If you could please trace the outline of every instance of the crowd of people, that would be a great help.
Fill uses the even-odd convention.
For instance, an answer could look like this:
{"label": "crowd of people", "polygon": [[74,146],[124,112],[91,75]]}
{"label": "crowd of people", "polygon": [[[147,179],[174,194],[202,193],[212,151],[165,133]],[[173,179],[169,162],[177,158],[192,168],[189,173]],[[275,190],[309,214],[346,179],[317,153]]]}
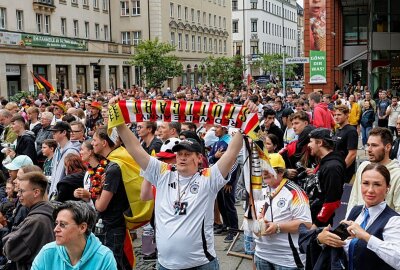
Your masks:
{"label": "crowd of people", "polygon": [[[146,89],[135,86],[125,90],[84,93],[67,90],[57,94],[29,96],[16,103],[1,99],[0,119],[1,149],[0,198],[0,266],[9,269],[131,269],[132,265],[124,251],[126,236],[126,214],[130,204],[124,179],[134,165],[140,167],[143,180],[139,201],[154,201],[153,217],[143,230],[149,231],[155,245],[144,259],[157,259],[157,269],[220,269],[214,246],[214,235],[224,235],[224,243],[231,243],[238,232],[243,219],[236,211],[237,189],[243,186],[243,134],[238,130],[219,125],[200,125],[190,122],[140,122],[117,126],[113,133],[108,134],[108,106],[116,104],[120,100],[142,100],[146,99],[196,101],[239,104],[247,106],[250,112],[258,114],[260,122],[260,144],[270,160],[261,162],[263,186],[262,197],[254,201],[258,227],[247,233],[254,246],[245,252],[254,256],[254,269],[400,269],[400,216],[400,167],[399,163],[400,125],[398,98],[389,91],[379,89],[373,94],[359,83],[330,94],[288,91],[285,97],[280,89],[255,86],[229,91],[222,87],[180,87],[176,89]],[[346,215],[338,225],[333,222],[338,213],[345,184],[352,184]],[[368,160],[357,165],[357,150],[364,150]],[[252,196],[247,196],[247,205],[252,203]]]}

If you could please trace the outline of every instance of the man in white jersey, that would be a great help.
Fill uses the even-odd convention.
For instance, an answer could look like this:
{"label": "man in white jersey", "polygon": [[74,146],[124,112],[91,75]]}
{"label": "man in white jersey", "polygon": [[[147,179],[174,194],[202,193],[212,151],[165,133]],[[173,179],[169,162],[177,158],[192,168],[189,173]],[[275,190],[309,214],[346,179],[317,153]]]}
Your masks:
{"label": "man in white jersey", "polygon": [[268,170],[268,165],[263,160],[261,165],[263,180],[267,187],[263,189],[264,199],[255,202],[258,220],[261,226],[259,232],[255,232],[258,237],[254,238],[256,243],[254,260],[257,270],[272,269],[280,269],[284,270],[303,269],[305,264],[305,255],[299,253],[298,239],[299,235],[298,230],[299,225],[303,223],[310,228],[312,223],[310,209],[307,196],[304,191],[293,182],[283,177],[285,169],[285,163],[281,155],[277,153],[269,154],[270,165],[275,170],[275,175]]}
{"label": "man in white jersey", "polygon": [[[146,180],[152,183],[157,188],[157,197],[155,205],[156,240],[158,252],[158,269],[164,270],[169,269],[184,269],[209,270],[220,269],[214,247],[213,224],[214,220],[214,204],[218,191],[227,183],[228,175],[236,159],[231,157],[237,157],[242,146],[242,135],[239,131],[232,139],[226,152],[213,167],[199,170],[199,164],[201,160],[201,145],[195,141],[185,140],[174,146],[172,150],[176,153],[176,165],[174,166],[164,163],[147,154],[141,146],[138,140],[124,124],[117,127],[118,132],[128,151],[135,159],[142,169],[142,174]],[[251,112],[256,113],[258,108],[251,102],[246,102]],[[112,105],[116,100],[115,98],[109,101]]]}

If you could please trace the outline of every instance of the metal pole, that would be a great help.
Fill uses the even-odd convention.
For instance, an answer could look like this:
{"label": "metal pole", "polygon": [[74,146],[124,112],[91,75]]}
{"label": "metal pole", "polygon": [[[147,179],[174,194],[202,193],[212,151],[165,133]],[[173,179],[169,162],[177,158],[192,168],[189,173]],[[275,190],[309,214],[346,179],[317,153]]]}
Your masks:
{"label": "metal pole", "polygon": [[283,47],[282,45],[283,51],[283,66],[282,75],[282,79],[283,95],[286,96],[286,87],[285,70],[285,55],[286,51],[285,40],[284,21],[284,4],[282,0],[282,35]]}

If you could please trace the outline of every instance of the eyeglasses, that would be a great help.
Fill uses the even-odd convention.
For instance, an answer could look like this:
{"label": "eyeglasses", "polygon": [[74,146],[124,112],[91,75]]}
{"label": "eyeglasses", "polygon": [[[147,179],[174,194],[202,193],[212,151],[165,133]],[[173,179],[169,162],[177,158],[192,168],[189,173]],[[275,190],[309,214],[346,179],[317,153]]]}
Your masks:
{"label": "eyeglasses", "polygon": [[71,133],[77,133],[82,132],[82,130],[71,130]]}
{"label": "eyeglasses", "polygon": [[61,222],[55,221],[54,223],[54,227],[57,227],[58,226],[62,229],[64,229],[70,225],[76,225],[78,224],[72,223],[70,224],[65,222],[59,221]]}
{"label": "eyeglasses", "polygon": [[33,191],[38,188],[33,188],[35,189],[27,189],[29,190],[21,189],[17,190],[17,194],[21,194],[25,193],[25,192],[30,190]]}

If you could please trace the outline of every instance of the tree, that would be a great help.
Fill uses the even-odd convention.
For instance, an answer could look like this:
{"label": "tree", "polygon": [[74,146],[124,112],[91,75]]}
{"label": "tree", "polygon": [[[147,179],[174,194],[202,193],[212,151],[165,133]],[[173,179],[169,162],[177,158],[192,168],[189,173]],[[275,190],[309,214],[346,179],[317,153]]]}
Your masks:
{"label": "tree", "polygon": [[212,83],[219,84],[224,84],[228,86],[232,84],[234,87],[238,87],[242,84],[244,68],[241,56],[240,55],[236,55],[232,57],[216,57],[210,56],[201,62],[205,67],[205,71],[207,75],[207,79]]}
{"label": "tree", "polygon": [[169,53],[174,52],[176,48],[168,43],[161,42],[157,39],[153,40],[141,41],[135,49],[135,53],[131,58],[131,65],[141,67],[143,71],[142,75],[148,87],[162,87],[165,81],[169,78],[179,76],[182,74],[182,65],[179,61],[178,57]]}
{"label": "tree", "polygon": [[[265,74],[269,74],[277,76],[278,74],[282,79],[282,64],[283,58],[281,54],[263,54],[259,59],[255,61],[253,65],[256,67],[262,68]],[[286,64],[285,67],[285,72],[286,78],[292,78],[296,75],[294,71],[294,69],[295,65],[291,64]],[[286,55],[284,56],[287,58],[290,56]]]}

